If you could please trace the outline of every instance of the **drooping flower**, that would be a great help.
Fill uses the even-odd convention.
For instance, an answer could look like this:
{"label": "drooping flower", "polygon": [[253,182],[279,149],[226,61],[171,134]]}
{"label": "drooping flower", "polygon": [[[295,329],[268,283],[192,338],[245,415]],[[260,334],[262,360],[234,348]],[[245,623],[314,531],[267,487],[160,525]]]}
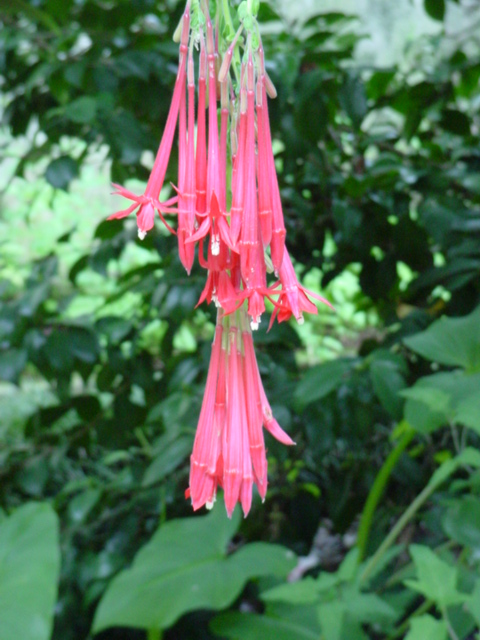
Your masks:
{"label": "drooping flower", "polygon": [[318,314],[316,305],[309,298],[309,296],[322,302],[333,309],[332,305],[323,297],[307,289],[300,284],[297,277],[287,249],[285,248],[279,275],[279,284],[282,286],[278,293],[279,297],[271,320],[270,327],[276,316],[279,322],[287,321],[293,315],[299,324],[303,324],[304,320],[303,316],[303,312]]}
{"label": "drooping flower", "polygon": [[164,224],[171,232],[175,233],[173,229],[166,221],[163,214],[175,212],[169,207],[177,198],[165,203],[159,201],[160,194],[164,181],[172,147],[180,107],[185,91],[187,56],[190,27],[190,0],[184,12],[182,23],[182,31],[179,58],[179,66],[172,100],[164,131],[150,176],[144,194],[138,196],[119,185],[114,185],[116,193],[134,202],[128,208],[114,213],[108,219],[121,219],[136,211],[137,217],[138,234],[140,239],[144,238],[147,232],[154,228],[155,210]]}
{"label": "drooping flower", "polygon": [[[329,305],[324,298],[305,289],[298,280],[285,244],[286,232],[275,162],[268,110],[268,97],[275,98],[276,92],[265,68],[264,53],[255,17],[244,13],[252,10],[254,3],[241,3],[239,9],[240,25],[232,40],[223,43],[219,20],[211,21],[206,0],[188,0],[179,31],[179,66],[169,113],[154,165],[144,193],[137,195],[117,184],[115,193],[133,202],[129,207],[112,215],[109,219],[125,217],[136,211],[139,238],[152,229],[157,214],[170,231],[177,234],[179,258],[189,275],[195,261],[196,245],[199,266],[206,271],[206,282],[198,303],[214,303],[217,308],[217,322],[205,392],[191,459],[188,495],[195,510],[203,506],[212,507],[219,487],[223,489],[228,516],[240,501],[245,516],[250,511],[254,484],[263,500],[267,490],[267,462],[263,429],[285,445],[295,444],[275,420],[263,387],[255,355],[252,333],[258,327],[269,299],[274,308],[270,324],[294,318],[301,324],[305,312],[318,313],[311,297]],[[178,134],[178,174],[172,185],[176,194],[164,203],[159,200],[169,162],[176,130]],[[172,226],[164,218],[170,214],[176,216],[178,222]],[[194,55],[198,53],[198,76],[196,80]],[[274,271],[277,283],[269,283],[269,274]]]}
{"label": "drooping flower", "polygon": [[185,494],[191,499],[194,511],[204,506],[212,507],[216,499],[218,486],[223,488],[227,512],[230,518],[236,505],[240,501],[245,517],[251,508],[253,484],[257,486],[260,495],[264,500],[267,489],[267,462],[262,426],[283,444],[294,445],[292,439],[283,431],[274,418],[263,388],[255,356],[251,332],[247,319],[246,309],[242,308],[236,313],[228,316],[219,310],[205,393],[196,434],[191,461],[189,488]]}

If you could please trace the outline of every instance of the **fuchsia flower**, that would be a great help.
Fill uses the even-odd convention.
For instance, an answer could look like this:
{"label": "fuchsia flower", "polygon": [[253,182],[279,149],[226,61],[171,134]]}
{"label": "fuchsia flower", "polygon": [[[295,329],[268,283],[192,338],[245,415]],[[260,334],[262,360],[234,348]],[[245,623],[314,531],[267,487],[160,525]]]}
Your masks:
{"label": "fuchsia flower", "polygon": [[[230,517],[238,501],[246,516],[250,509],[254,484],[263,500],[267,490],[267,462],[263,428],[285,445],[295,444],[274,419],[261,381],[254,350],[252,330],[258,328],[268,299],[274,307],[270,325],[276,319],[281,323],[292,316],[301,324],[304,312],[318,313],[312,297],[330,306],[324,298],[307,290],[299,283],[285,245],[286,231],[272,145],[267,96],[275,97],[276,93],[265,69],[264,54],[254,15],[242,22],[232,42],[222,47],[217,21],[214,29],[205,1],[189,0],[181,22],[179,64],[172,100],[164,132],[144,194],[138,196],[117,184],[115,193],[133,202],[127,209],[114,213],[110,218],[123,218],[136,211],[139,238],[143,239],[153,227],[156,213],[171,232],[177,234],[179,257],[188,274],[192,268],[198,243],[198,264],[207,271],[206,283],[198,302],[214,303],[218,309],[215,335],[205,392],[192,454],[188,495],[195,509],[213,506],[219,486],[223,489],[227,512]],[[178,131],[178,174],[173,197],[164,202],[159,201],[169,162],[175,131]],[[272,265],[278,281],[269,285],[267,280],[268,265]],[[236,58],[235,73],[229,73],[235,53],[243,48],[243,59]],[[194,54],[199,50],[197,96],[196,91]],[[165,219],[166,215],[177,215],[176,231]],[[218,113],[220,98],[220,132]]]}
{"label": "fuchsia flower", "polygon": [[114,185],[116,193],[134,202],[127,209],[119,211],[109,216],[108,220],[125,218],[137,209],[138,238],[143,239],[148,231],[154,227],[155,211],[157,211],[161,220],[172,233],[175,233],[171,226],[164,220],[163,213],[173,213],[169,206],[177,199],[175,198],[165,203],[159,203],[159,197],[164,181],[172,146],[179,110],[185,91],[186,65],[190,28],[190,0],[185,10],[183,17],[182,31],[179,60],[179,66],[172,100],[164,132],[150,176],[144,194],[140,196],[136,195],[119,185]]}
{"label": "fuchsia flower", "polygon": [[303,324],[304,320],[303,316],[303,312],[317,314],[317,308],[311,301],[308,296],[310,296],[322,302],[333,309],[332,305],[323,297],[304,288],[298,281],[294,268],[287,250],[285,248],[279,275],[280,280],[274,287],[280,284],[282,286],[271,321],[270,327],[276,316],[279,322],[287,321],[293,315],[299,324]]}
{"label": "fuchsia flower", "polygon": [[283,444],[291,445],[295,444],[275,421],[263,388],[254,352],[252,336],[244,309],[237,313],[228,316],[219,311],[206,388],[192,454],[189,488],[185,494],[191,499],[194,511],[204,506],[211,508],[215,502],[218,487],[223,488],[225,503],[228,515],[232,515],[236,503],[240,501],[245,517],[251,508],[252,488],[255,483],[261,498],[265,498],[267,487],[267,461],[262,426]]}

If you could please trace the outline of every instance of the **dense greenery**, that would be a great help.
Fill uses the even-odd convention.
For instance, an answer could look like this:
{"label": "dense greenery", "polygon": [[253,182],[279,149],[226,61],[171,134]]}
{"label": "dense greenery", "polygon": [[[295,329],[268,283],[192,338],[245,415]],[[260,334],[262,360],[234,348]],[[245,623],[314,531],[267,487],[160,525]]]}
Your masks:
{"label": "dense greenery", "polygon": [[[0,507],[0,640],[77,640],[98,634],[97,638],[275,638],[465,640],[474,638],[480,623],[480,151],[478,8],[466,1],[425,0],[425,10],[443,26],[453,8],[469,17],[463,30],[448,30],[410,47],[398,67],[377,69],[361,67],[352,55],[361,36],[357,20],[337,12],[284,22],[270,2],[259,7],[269,71],[279,94],[270,109],[290,248],[307,286],[327,293],[338,313],[323,309],[301,327],[286,323],[258,331],[255,342],[264,383],[278,420],[298,444],[290,450],[269,439],[269,488],[265,504],[255,501],[248,520],[228,519],[219,504],[210,515],[193,515],[183,493],[188,483],[188,463],[204,387],[213,331],[214,309],[196,306],[205,278],[199,269],[187,277],[178,259],[175,240],[158,228],[140,246],[132,221],[103,222],[114,207],[105,197],[110,181],[145,180],[165,122],[176,72],[177,46],[170,40],[184,6],[175,0],[1,0],[0,69],[3,112],[2,148],[15,150],[1,164],[12,177],[5,188],[0,223]],[[306,556],[321,522],[338,534],[336,548],[322,547],[307,577],[287,583],[301,556]],[[59,216],[42,223],[37,207]],[[111,168],[98,176],[99,158]],[[356,532],[354,547],[342,534]]]}

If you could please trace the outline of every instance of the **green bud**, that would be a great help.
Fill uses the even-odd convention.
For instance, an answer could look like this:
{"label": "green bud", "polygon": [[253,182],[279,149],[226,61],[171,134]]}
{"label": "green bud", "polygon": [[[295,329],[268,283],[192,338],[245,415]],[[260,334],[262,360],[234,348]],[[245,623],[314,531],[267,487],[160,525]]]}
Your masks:
{"label": "green bud", "polygon": [[243,0],[239,6],[238,11],[238,17],[241,22],[243,22],[247,16],[248,14],[248,6],[246,0]]}

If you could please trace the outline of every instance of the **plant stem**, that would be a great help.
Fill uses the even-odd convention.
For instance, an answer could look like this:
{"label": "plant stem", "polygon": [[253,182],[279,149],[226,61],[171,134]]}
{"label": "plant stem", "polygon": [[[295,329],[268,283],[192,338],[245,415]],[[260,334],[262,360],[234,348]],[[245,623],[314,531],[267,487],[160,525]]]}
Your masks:
{"label": "plant stem", "polygon": [[394,633],[389,636],[389,640],[392,640],[401,636],[403,636],[408,629],[409,628],[411,619],[417,617],[426,613],[432,608],[433,604],[430,600],[425,600],[394,632]]}
{"label": "plant stem", "polygon": [[413,429],[409,426],[408,430],[400,440],[388,456],[376,477],[365,504],[362,514],[359,527],[357,540],[358,554],[358,561],[361,562],[365,555],[374,514],[378,504],[384,493],[386,486],[393,471],[401,455],[413,438],[414,434]]}
{"label": "plant stem", "polygon": [[154,629],[149,629],[147,632],[147,640],[161,640],[162,638],[163,633],[161,629],[152,628]]}
{"label": "plant stem", "polygon": [[360,581],[364,582],[368,579],[383,555],[394,543],[398,536],[420,508],[436,490],[437,486],[433,485],[427,485],[409,506],[385,538],[380,546],[367,563],[360,577]]}
{"label": "plant stem", "polygon": [[[234,26],[230,10],[230,0],[222,0],[222,11],[225,22],[232,34],[235,34],[236,30]],[[241,64],[240,53],[239,55],[238,45],[236,45],[234,49],[232,65],[235,76],[237,83],[240,79],[239,68]]]}
{"label": "plant stem", "polygon": [[[394,542],[403,529],[414,516],[420,508],[438,488],[442,484],[455,472],[460,464],[466,466],[464,461],[466,456],[460,456],[447,462],[434,472],[428,484],[408,507],[374,554],[366,564],[360,576],[360,582],[365,582],[370,576],[381,558]],[[462,453],[469,453],[467,449]]]}

